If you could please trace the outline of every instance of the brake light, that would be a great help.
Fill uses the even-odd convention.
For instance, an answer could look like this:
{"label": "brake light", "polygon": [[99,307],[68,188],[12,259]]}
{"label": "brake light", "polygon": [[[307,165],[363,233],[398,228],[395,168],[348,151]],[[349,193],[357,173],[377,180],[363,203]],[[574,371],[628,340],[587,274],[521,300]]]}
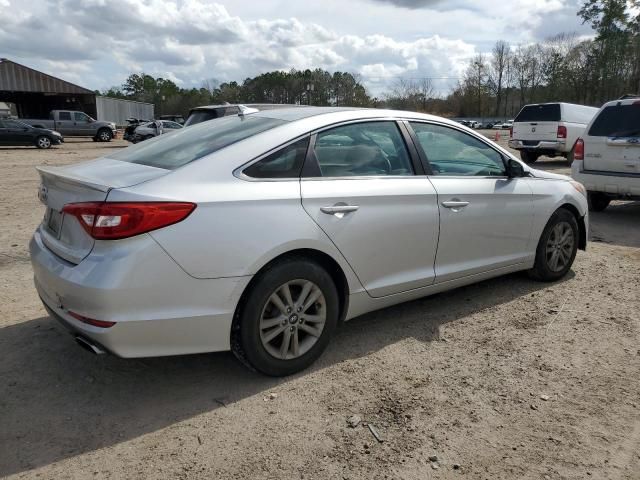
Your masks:
{"label": "brake light", "polygon": [[64,205],[63,213],[75,216],[85,231],[95,239],[102,240],[110,240],[127,238],[171,225],[186,219],[196,207],[196,204],[184,202],[84,202]]}
{"label": "brake light", "polygon": [[115,325],[116,322],[107,321],[92,319],[76,313],[72,311],[68,311],[69,315],[81,322],[94,326],[102,328],[109,328]]}
{"label": "brake light", "polygon": [[513,126],[509,128],[509,138],[513,138]]}
{"label": "brake light", "polygon": [[584,160],[584,142],[581,138],[576,141],[576,143],[574,147],[574,151],[573,160]]}
{"label": "brake light", "polygon": [[558,126],[557,131],[557,138],[567,139],[567,128],[564,126]]}

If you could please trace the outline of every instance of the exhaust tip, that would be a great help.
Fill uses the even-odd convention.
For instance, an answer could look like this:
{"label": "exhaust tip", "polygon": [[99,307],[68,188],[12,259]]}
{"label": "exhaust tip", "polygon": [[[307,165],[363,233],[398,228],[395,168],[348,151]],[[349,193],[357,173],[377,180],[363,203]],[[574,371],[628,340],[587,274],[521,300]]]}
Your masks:
{"label": "exhaust tip", "polygon": [[100,355],[106,352],[96,345],[85,338],[80,336],[76,336],[75,339],[79,346],[88,351],[96,355]]}

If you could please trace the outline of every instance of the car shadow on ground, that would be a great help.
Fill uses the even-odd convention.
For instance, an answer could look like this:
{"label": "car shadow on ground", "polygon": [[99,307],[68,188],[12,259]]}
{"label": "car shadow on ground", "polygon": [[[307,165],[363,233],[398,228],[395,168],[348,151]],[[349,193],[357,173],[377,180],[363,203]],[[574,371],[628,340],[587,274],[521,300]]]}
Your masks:
{"label": "car shadow on ground", "polygon": [[640,201],[617,201],[611,203],[603,212],[590,212],[590,240],[596,242],[601,242],[616,245],[640,248]]}
{"label": "car shadow on ground", "polygon": [[3,353],[0,368],[0,451],[0,476],[11,475],[126,441],[258,394],[264,394],[276,386],[347,360],[363,357],[401,340],[411,338],[425,343],[439,340],[441,326],[480,311],[500,305],[549,286],[529,279],[523,274],[514,274],[373,312],[341,325],[325,354],[311,368],[292,377],[281,379],[270,378],[247,370],[229,353],[209,354],[148,359],[121,359],[109,356],[94,356],[75,345],[71,337],[62,327],[48,317],[38,318],[0,329],[0,349]]}

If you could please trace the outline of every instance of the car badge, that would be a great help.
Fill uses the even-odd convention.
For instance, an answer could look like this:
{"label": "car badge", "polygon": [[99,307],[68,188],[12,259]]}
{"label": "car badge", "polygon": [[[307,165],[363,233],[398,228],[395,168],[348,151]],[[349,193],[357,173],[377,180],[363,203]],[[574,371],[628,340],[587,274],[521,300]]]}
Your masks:
{"label": "car badge", "polygon": [[532,131],[533,134],[536,130],[536,127],[532,127],[531,131]]}

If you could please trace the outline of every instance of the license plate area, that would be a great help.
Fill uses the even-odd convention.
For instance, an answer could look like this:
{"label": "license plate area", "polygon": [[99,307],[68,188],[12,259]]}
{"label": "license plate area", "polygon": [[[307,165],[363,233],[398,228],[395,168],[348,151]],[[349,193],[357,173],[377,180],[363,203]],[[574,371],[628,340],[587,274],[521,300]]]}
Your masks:
{"label": "license plate area", "polygon": [[50,233],[57,239],[59,239],[62,227],[63,213],[48,207],[46,216],[45,221],[46,226]]}

